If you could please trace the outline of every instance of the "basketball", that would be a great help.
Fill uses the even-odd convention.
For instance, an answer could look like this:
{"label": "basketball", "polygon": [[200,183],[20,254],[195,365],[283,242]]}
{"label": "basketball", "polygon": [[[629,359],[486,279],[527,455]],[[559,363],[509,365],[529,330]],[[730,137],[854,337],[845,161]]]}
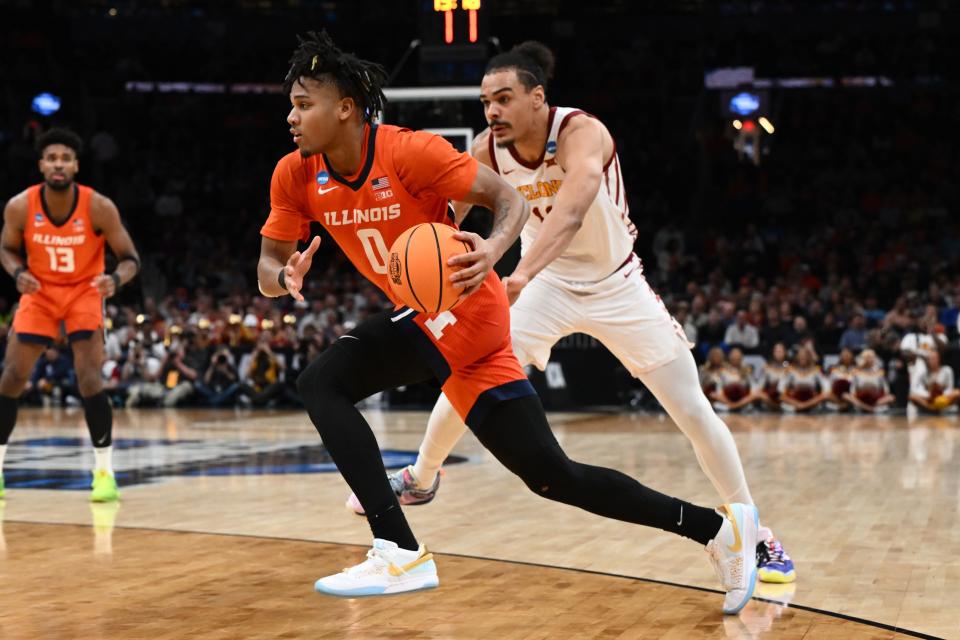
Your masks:
{"label": "basketball", "polygon": [[471,251],[469,244],[452,237],[457,231],[453,226],[437,223],[422,223],[409,228],[397,238],[390,250],[389,261],[389,286],[392,293],[405,305],[420,312],[437,313],[451,309],[459,302],[462,291],[455,288],[450,279],[451,274],[460,269],[446,265],[449,258]]}

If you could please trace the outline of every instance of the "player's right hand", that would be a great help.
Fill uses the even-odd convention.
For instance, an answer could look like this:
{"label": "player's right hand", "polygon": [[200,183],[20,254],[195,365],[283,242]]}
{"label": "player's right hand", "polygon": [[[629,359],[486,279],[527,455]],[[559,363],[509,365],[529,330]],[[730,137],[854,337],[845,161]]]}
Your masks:
{"label": "player's right hand", "polygon": [[31,294],[41,290],[41,285],[38,279],[28,271],[22,271],[18,276],[16,280],[16,289],[22,294]]}
{"label": "player's right hand", "polygon": [[303,302],[304,298],[301,292],[304,276],[309,270],[312,264],[312,258],[319,246],[321,241],[320,236],[315,236],[308,247],[303,252],[295,251],[290,257],[284,267],[284,282],[290,295],[296,300]]}

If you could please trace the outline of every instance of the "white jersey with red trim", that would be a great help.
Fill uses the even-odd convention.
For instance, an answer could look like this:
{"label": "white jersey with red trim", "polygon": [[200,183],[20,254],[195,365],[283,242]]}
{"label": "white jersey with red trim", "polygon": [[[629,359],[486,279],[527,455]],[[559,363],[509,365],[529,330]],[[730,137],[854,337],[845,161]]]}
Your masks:
{"label": "white jersey with red trim", "polygon": [[[565,251],[544,269],[544,273],[572,282],[596,282],[608,277],[631,257],[637,232],[629,217],[629,212],[616,148],[604,166],[600,189],[585,215],[582,225]],[[557,161],[558,139],[565,126],[575,117],[594,117],[578,109],[552,106],[549,113],[547,142],[539,160],[530,164],[521,159],[512,145],[502,148],[496,146],[492,134],[488,137],[491,162],[495,171],[527,199],[531,207],[531,214],[521,233],[521,252],[525,253],[535,240],[543,221],[551,212],[559,189],[565,177],[565,171]]]}

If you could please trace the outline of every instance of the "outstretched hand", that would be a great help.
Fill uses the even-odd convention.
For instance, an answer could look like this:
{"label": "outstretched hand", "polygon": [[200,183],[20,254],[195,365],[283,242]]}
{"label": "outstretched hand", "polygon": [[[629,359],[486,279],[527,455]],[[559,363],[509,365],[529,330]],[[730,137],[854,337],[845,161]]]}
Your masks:
{"label": "outstretched hand", "polygon": [[309,270],[312,264],[312,258],[320,245],[321,240],[320,236],[315,236],[308,247],[302,252],[296,251],[290,256],[286,264],[283,268],[284,272],[284,282],[289,293],[295,300],[303,301],[304,297],[301,293],[304,277]]}
{"label": "outstretched hand", "polygon": [[502,281],[506,291],[509,302],[511,306],[515,303],[522,291],[529,282],[529,277],[518,272],[513,273]]}

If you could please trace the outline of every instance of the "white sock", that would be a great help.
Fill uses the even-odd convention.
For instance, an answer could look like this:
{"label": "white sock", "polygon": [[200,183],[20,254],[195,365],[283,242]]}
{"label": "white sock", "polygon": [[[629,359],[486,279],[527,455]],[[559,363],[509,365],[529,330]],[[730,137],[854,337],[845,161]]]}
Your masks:
{"label": "white sock", "polygon": [[4,460],[7,448],[7,445],[0,445],[0,473],[1,471],[2,473]]}
{"label": "white sock", "polygon": [[701,467],[725,503],[736,502],[753,505],[753,500],[749,490],[736,444],[726,424],[719,418],[702,391],[695,363],[689,351],[685,351],[681,356],[668,364],[642,375],[640,379],[650,390],[694,447],[696,457]]}
{"label": "white sock", "polygon": [[95,464],[95,470],[106,470],[113,475],[112,460],[112,446],[98,448],[94,446]]}
{"label": "white sock", "polygon": [[429,418],[426,433],[419,450],[419,454],[413,469],[413,474],[420,488],[428,488],[432,485],[441,466],[457,442],[465,433],[467,428],[454,409],[445,395],[441,394]]}

